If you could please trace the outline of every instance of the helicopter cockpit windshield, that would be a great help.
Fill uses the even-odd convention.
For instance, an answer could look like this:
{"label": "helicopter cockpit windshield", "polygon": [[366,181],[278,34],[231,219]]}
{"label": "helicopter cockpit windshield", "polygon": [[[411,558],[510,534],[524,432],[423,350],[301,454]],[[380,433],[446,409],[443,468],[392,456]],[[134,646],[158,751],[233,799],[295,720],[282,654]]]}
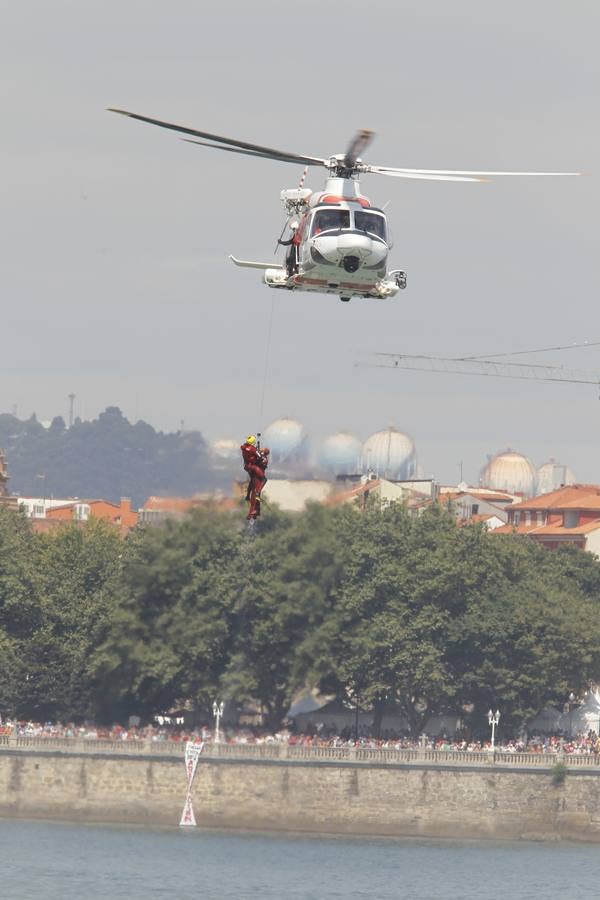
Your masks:
{"label": "helicopter cockpit windshield", "polygon": [[385,221],[383,217],[370,212],[356,211],[354,214],[354,223],[357,230],[363,231],[380,238],[385,242],[386,236]]}
{"label": "helicopter cockpit windshield", "polygon": [[350,215],[348,210],[332,209],[317,211],[313,220],[311,232],[313,236],[321,234],[322,232],[350,228]]}

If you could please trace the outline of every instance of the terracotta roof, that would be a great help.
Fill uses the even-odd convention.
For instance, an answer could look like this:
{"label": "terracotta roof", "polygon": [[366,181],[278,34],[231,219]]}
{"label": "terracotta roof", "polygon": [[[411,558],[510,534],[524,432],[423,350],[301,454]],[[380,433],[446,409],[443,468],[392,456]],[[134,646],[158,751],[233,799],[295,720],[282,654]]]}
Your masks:
{"label": "terracotta roof", "polygon": [[75,526],[76,527],[83,528],[86,524],[84,521],[68,519],[61,519],[35,518],[31,520],[32,529],[36,533],[42,533],[51,532],[63,528],[63,529]]}
{"label": "terracotta roof", "polygon": [[499,533],[514,534],[528,534],[536,530],[536,526],[520,524],[516,526],[505,524],[494,530],[495,534]]}
{"label": "terracotta roof", "polygon": [[161,511],[171,513],[184,513],[197,508],[207,508],[213,510],[230,510],[237,509],[238,505],[237,501],[232,498],[219,495],[201,495],[193,497],[183,497],[153,496],[149,497],[144,505],[141,509],[145,511]]}
{"label": "terracotta roof", "polygon": [[147,500],[142,508],[144,510],[169,511],[173,511],[184,512],[192,508],[194,504],[193,498],[168,497],[151,496]]}
{"label": "terracotta roof", "polygon": [[511,505],[515,495],[500,492],[496,493],[488,493],[473,489],[475,490],[457,491],[445,491],[438,496],[438,502],[443,504],[455,501],[461,497],[470,496],[484,502],[495,503],[508,501]]}
{"label": "terracotta roof", "polygon": [[370,480],[353,488],[343,491],[333,493],[326,498],[323,505],[333,507],[337,506],[350,501],[370,492],[372,490],[380,486],[381,482],[378,478],[375,480]]}
{"label": "terracotta roof", "polygon": [[597,493],[590,493],[580,499],[575,499],[561,504],[560,509],[570,509],[593,510],[600,510],[600,489]]}
{"label": "terracotta roof", "polygon": [[[476,523],[481,523],[486,524],[495,519],[499,521],[502,521],[499,516],[494,513],[483,515],[474,515],[468,518],[464,518],[457,521],[458,527],[464,527]],[[504,526],[497,526],[496,530]]]}
{"label": "terracotta roof", "polygon": [[565,504],[573,503],[576,508],[583,499],[591,495],[600,497],[600,486],[589,484],[578,484],[563,487],[553,491],[516,504],[511,508],[516,510],[539,509],[561,509],[565,508]]}
{"label": "terracotta roof", "polygon": [[536,536],[563,536],[567,537],[571,536],[584,535],[594,531],[600,529],[600,520],[575,527],[569,528],[559,524],[553,525],[530,525],[520,524],[516,527],[509,524],[498,527],[494,533],[517,534],[524,534]]}
{"label": "terracotta roof", "polygon": [[[329,507],[335,507],[354,500],[364,495],[368,495],[371,491],[380,489],[384,479],[373,479],[345,491],[335,492],[327,497],[322,504]],[[403,488],[401,492],[396,499],[404,502],[412,509],[427,505],[431,503],[431,499],[426,495],[413,489],[407,488]]]}
{"label": "terracotta roof", "polygon": [[600,529],[600,521],[595,521],[572,528],[567,528],[561,525],[552,525],[542,526],[538,529],[536,529],[536,535],[562,535],[566,536],[573,535],[584,535],[594,531]]}
{"label": "terracotta roof", "polygon": [[111,507],[118,511],[120,510],[120,506],[111,501],[96,499],[84,499],[80,500],[76,500],[68,503],[62,503],[60,506],[50,507],[46,510],[46,518],[55,516],[67,510],[72,509],[80,505],[86,505],[91,507],[95,504],[101,503]]}
{"label": "terracotta roof", "polygon": [[487,514],[479,514],[473,515],[466,521],[475,522],[486,522],[493,518],[498,519],[502,521],[496,513],[492,512]]}

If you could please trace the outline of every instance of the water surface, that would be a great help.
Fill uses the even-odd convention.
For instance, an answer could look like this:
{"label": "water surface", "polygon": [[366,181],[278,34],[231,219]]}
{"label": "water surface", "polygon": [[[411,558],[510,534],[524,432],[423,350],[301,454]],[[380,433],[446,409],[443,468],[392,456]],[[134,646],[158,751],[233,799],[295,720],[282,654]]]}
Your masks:
{"label": "water surface", "polygon": [[358,897],[379,900],[537,900],[596,900],[600,895],[600,849],[599,845],[515,843],[475,843],[217,833],[213,832],[65,824],[0,820],[0,896],[9,900],[104,900],[168,898],[172,900],[272,900],[353,900]]}

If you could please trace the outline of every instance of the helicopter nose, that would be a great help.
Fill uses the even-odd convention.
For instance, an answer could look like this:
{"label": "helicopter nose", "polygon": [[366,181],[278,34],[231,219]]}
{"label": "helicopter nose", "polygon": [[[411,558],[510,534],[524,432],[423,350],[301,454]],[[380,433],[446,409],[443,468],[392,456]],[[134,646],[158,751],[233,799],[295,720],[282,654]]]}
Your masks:
{"label": "helicopter nose", "polygon": [[341,234],[338,239],[338,248],[343,254],[350,253],[362,257],[368,255],[371,251],[371,247],[372,243],[371,238],[366,235],[359,234]]}
{"label": "helicopter nose", "polygon": [[369,256],[365,259],[365,263],[369,265],[374,265],[383,261],[387,258],[388,247],[382,242],[373,240],[371,243],[371,250]]}
{"label": "helicopter nose", "polygon": [[[345,234],[331,235],[318,235],[312,238],[312,245],[314,249],[321,258],[335,265],[341,265],[348,271],[354,271],[365,265],[369,266],[378,264],[385,259],[387,252],[387,247],[383,242],[372,239],[369,235],[354,232]],[[346,259],[350,260],[348,264],[351,268],[346,268]]]}

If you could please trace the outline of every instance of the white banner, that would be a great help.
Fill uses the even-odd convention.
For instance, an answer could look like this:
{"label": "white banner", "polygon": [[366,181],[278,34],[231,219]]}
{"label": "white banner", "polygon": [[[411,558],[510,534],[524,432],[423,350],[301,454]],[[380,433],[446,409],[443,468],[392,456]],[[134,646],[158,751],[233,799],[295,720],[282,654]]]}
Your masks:
{"label": "white banner", "polygon": [[192,804],[191,789],[199,757],[204,747],[204,742],[196,743],[188,740],[185,747],[184,763],[185,763],[187,782],[187,789],[185,802],[180,822],[180,826],[196,827],[196,823]]}
{"label": "white banner", "polygon": [[192,804],[191,794],[189,791],[186,795],[186,799],[180,822],[180,827],[196,827],[196,822]]}

